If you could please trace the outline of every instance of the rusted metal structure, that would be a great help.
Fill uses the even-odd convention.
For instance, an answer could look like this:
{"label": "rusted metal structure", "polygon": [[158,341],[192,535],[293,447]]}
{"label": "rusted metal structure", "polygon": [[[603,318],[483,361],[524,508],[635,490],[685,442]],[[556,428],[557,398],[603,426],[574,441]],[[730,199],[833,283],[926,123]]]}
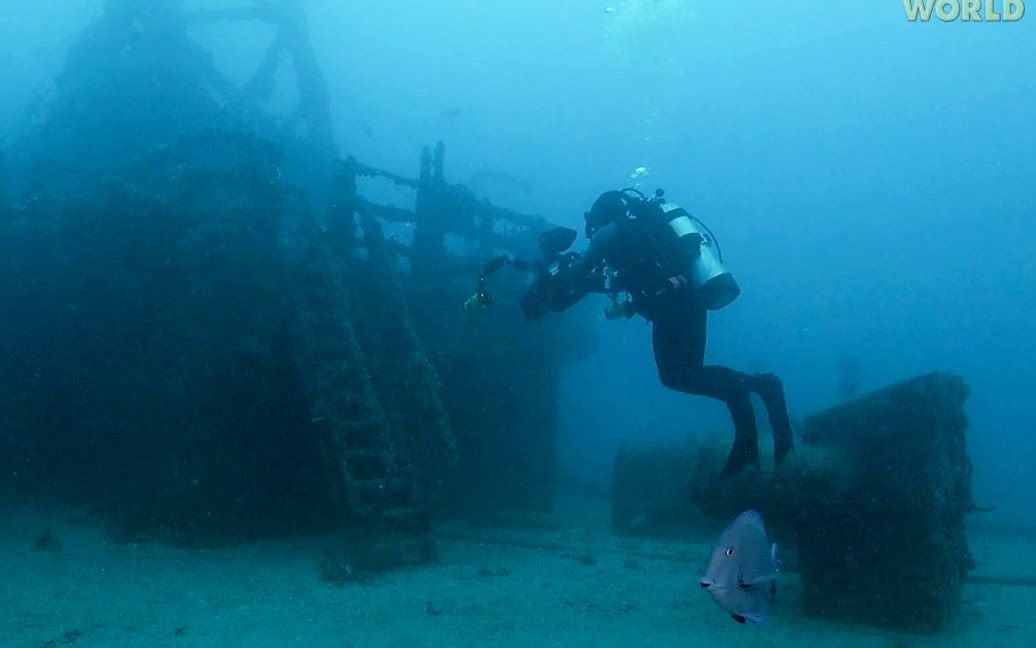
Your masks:
{"label": "rusted metal structure", "polygon": [[[688,533],[689,503],[718,527],[749,507],[763,512],[778,541],[791,551],[785,553],[785,570],[799,575],[802,593],[796,602],[810,616],[923,633],[936,633],[948,627],[960,613],[962,588],[975,564],[968,546],[966,515],[975,510],[971,489],[972,468],[966,445],[968,421],[963,408],[970,391],[959,376],[933,372],[865,394],[808,417],[803,424],[803,440],[792,459],[774,473],[747,471],[732,478],[718,479],[725,452],[722,444],[703,443],[697,447],[625,450],[617,456],[613,522],[617,531],[629,534],[662,534],[675,530]],[[674,494],[690,492],[689,501]]]}
{"label": "rusted metal structure", "polygon": [[[347,537],[326,564],[333,579],[381,566],[426,560],[431,554],[429,529],[436,518],[547,509],[554,491],[557,388],[562,364],[588,347],[566,318],[528,325],[515,304],[524,287],[521,276],[499,277],[499,307],[471,318],[461,307],[475,285],[478,267],[491,252],[530,255],[547,220],[499,208],[446,178],[444,145],[424,150],[417,178],[408,178],[335,155],[327,96],[297,2],[256,2],[245,10],[186,13],[173,1],[146,3],[113,0],[73,48],[50,109],[12,149],[13,206],[3,213],[1,296],[9,307],[0,329],[10,344],[0,350],[3,409],[0,418],[6,486],[27,491],[45,491],[86,503],[116,521],[122,535],[197,544],[334,528]],[[212,65],[209,54],[188,36],[191,25],[244,20],[273,23],[279,33],[252,80],[242,86],[229,83]],[[299,110],[285,122],[263,112],[276,66],[290,59],[298,80]],[[365,196],[364,182],[388,181],[413,190],[413,206],[385,205]]]}

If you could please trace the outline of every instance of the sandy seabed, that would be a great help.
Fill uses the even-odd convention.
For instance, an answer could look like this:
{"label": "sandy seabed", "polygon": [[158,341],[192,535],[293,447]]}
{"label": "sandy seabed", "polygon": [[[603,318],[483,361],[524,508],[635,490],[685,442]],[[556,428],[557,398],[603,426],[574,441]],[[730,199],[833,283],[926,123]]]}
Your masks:
{"label": "sandy seabed", "polygon": [[[1036,646],[1036,586],[966,585],[962,617],[952,628],[932,638],[898,634],[805,618],[796,610],[796,575],[781,575],[779,612],[767,626],[737,625],[696,584],[710,548],[702,542],[667,544],[612,537],[600,521],[561,530],[475,531],[465,527],[443,528],[437,564],[385,574],[366,583],[336,587],[319,579],[317,565],[332,537],[313,537],[210,550],[182,550],[158,544],[117,544],[75,511],[7,502],[0,509],[0,646],[310,646],[314,647],[549,646]],[[980,572],[1019,579],[1036,574],[1036,537],[983,531],[973,533],[972,544]],[[34,536],[50,527],[62,545],[59,549],[36,550]]]}

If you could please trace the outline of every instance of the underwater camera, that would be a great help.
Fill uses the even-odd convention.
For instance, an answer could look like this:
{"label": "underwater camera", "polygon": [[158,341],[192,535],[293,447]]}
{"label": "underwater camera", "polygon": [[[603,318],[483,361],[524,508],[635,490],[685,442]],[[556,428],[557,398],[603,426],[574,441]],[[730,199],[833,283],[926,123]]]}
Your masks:
{"label": "underwater camera", "polygon": [[487,279],[507,264],[521,271],[530,273],[531,279],[529,286],[519,302],[527,320],[535,320],[552,311],[562,311],[578,301],[579,295],[571,286],[566,275],[567,271],[580,255],[568,250],[579,235],[575,229],[556,227],[543,232],[538,239],[541,256],[539,261],[532,262],[503,255],[492,258],[482,269],[477,290],[464,304],[465,310],[470,313],[486,308],[494,302],[487,288]]}

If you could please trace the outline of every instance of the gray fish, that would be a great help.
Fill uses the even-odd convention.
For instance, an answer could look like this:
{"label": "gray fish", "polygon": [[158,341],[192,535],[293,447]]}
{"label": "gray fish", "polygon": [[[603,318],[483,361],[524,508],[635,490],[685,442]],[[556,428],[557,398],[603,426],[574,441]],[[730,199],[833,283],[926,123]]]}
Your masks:
{"label": "gray fish", "polygon": [[764,623],[768,618],[776,598],[777,546],[769,543],[762,516],[757,511],[749,510],[738,516],[723,532],[713,552],[706,572],[700,582],[701,587],[708,590],[719,605],[740,623],[750,620],[757,623]]}

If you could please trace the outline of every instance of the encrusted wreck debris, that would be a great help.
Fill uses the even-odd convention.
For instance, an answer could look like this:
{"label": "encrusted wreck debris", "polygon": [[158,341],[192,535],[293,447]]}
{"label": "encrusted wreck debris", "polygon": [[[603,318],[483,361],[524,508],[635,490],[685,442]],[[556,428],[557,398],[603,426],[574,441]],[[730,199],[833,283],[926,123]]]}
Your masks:
{"label": "encrusted wreck debris", "polygon": [[[184,12],[176,2],[139,3],[113,0],[75,46],[46,117],[24,134],[11,155],[13,205],[0,212],[0,304],[0,486],[72,499],[105,515],[123,538],[156,537],[183,544],[207,544],[310,531],[335,531],[344,539],[329,550],[321,571],[334,581],[356,578],[371,570],[426,561],[434,554],[429,532],[434,518],[543,510],[551,504],[555,479],[556,391],[561,365],[586,345],[568,343],[565,318],[528,325],[517,307],[521,277],[499,279],[499,307],[473,318],[461,308],[486,257],[497,251],[530,256],[546,220],[497,207],[445,179],[445,146],[425,149],[416,179],[335,157],[327,98],[298,3],[257,2],[245,10]],[[230,83],[213,68],[208,53],[190,38],[190,24],[268,21],[280,30],[254,79],[242,87]],[[287,121],[264,112],[274,68],[288,52],[298,80],[299,110]],[[414,190],[413,207],[386,206],[364,196],[364,183],[377,177]]]}
{"label": "encrusted wreck debris", "polygon": [[922,632],[936,632],[951,621],[960,608],[960,592],[968,573],[974,566],[966,536],[966,515],[972,507],[971,483],[972,467],[966,451],[965,432],[969,424],[962,408],[970,390],[958,376],[932,374],[890,387],[809,418],[804,428],[804,442],[837,450],[843,457],[844,474],[833,489],[804,498],[796,523],[804,609],[811,615],[861,621]]}
{"label": "encrusted wreck debris", "polygon": [[[650,452],[625,450],[617,459],[616,474],[627,478],[616,482],[616,526],[627,533],[657,534],[661,530],[650,521],[674,519],[682,513],[680,505],[662,497],[633,492],[623,485],[655,480],[656,492],[687,493],[698,510],[721,524],[749,507],[762,511],[781,542],[794,549],[784,567],[798,573],[802,584],[801,607],[809,615],[919,632],[938,632],[959,612],[961,588],[974,564],[967,544],[966,516],[973,508],[971,496],[971,466],[964,437],[968,424],[963,408],[969,390],[959,376],[930,373],[844,403],[806,419],[798,452],[776,474],[749,471],[728,479],[719,479],[725,444]],[[635,501],[644,514],[642,524],[634,524],[629,503]],[[690,471],[681,475],[664,469],[672,464],[690,465]],[[665,475],[672,476],[664,486],[656,482]]]}
{"label": "encrusted wreck debris", "polygon": [[[484,322],[456,318],[472,277],[465,270],[477,261],[443,254],[431,286],[418,290],[398,260],[404,246],[388,242],[375,215],[385,208],[351,195],[353,224],[344,226],[342,204],[336,201],[326,230],[306,211],[304,197],[279,181],[274,149],[251,137],[213,132],[184,139],[150,156],[125,178],[110,181],[101,196],[85,201],[35,201],[17,208],[4,224],[3,240],[9,245],[2,291],[9,306],[3,333],[13,342],[4,366],[23,370],[4,374],[11,403],[5,420],[21,464],[11,469],[24,481],[76,465],[71,473],[89,482],[80,494],[108,498],[102,508],[135,501],[107,476],[125,475],[124,489],[151,494],[134,504],[134,525],[184,541],[252,528],[245,510],[229,515],[250,480],[282,488],[302,475],[280,474],[252,463],[257,454],[304,453],[309,492],[290,491],[248,504],[257,516],[268,506],[299,507],[289,516],[297,525],[308,510],[313,524],[336,508],[369,528],[427,529],[431,504],[481,483],[483,469],[494,473],[495,487],[507,490],[492,506],[541,508],[549,504],[553,477],[554,391],[562,359],[558,326],[528,327],[515,313],[489,314]],[[516,370],[502,371],[488,317],[515,317],[506,351]],[[530,425],[521,431],[500,424],[522,405],[538,412],[517,419]],[[280,234],[288,217],[301,225],[288,244]],[[425,337],[457,339],[428,352]],[[505,383],[537,382],[511,397]],[[75,412],[46,406],[52,401],[76,405]],[[424,258],[413,249],[405,253],[415,266]],[[25,328],[37,320],[47,320],[48,329]],[[464,510],[465,502],[450,501],[448,510]],[[336,235],[352,230],[349,247]],[[538,348],[538,358],[515,357]],[[221,148],[227,156],[218,164],[213,159]],[[520,443],[531,451],[510,453]],[[498,444],[500,454],[482,452]],[[458,439],[453,429],[471,430]]]}

